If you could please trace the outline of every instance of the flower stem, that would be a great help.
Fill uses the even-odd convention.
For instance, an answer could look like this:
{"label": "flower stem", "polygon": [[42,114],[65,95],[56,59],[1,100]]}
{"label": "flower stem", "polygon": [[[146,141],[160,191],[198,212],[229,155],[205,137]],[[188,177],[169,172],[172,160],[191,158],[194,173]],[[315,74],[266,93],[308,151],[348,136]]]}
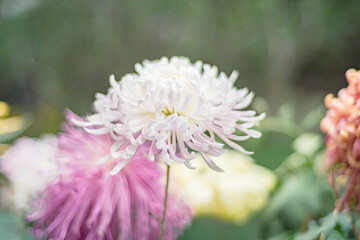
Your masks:
{"label": "flower stem", "polygon": [[356,240],[360,240],[360,235],[357,225],[358,216],[357,213],[355,213],[351,214],[352,217],[353,229]]}
{"label": "flower stem", "polygon": [[165,189],[164,206],[163,213],[162,217],[161,224],[160,240],[163,240],[164,236],[164,231],[166,215],[167,208],[168,194],[169,181],[170,171],[170,166],[167,166],[167,170],[166,183]]}

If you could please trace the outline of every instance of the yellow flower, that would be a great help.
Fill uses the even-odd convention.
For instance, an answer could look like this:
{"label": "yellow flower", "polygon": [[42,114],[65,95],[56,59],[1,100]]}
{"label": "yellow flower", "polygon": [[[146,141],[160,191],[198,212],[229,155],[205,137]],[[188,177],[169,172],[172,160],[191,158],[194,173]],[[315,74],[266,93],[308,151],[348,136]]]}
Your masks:
{"label": "yellow flower", "polygon": [[21,116],[17,116],[9,117],[10,112],[10,108],[8,104],[4,102],[0,101],[0,135],[4,135],[10,133],[18,131],[24,128],[25,124],[25,119]]}
{"label": "yellow flower", "polygon": [[7,103],[0,101],[0,118],[3,118],[8,116],[10,112],[10,109]]}
{"label": "yellow flower", "polygon": [[253,159],[238,152],[230,150],[228,153],[213,159],[225,172],[221,173],[215,172],[207,167],[201,160],[201,156],[197,156],[194,162],[196,166],[196,170],[190,170],[179,164],[172,165],[172,176],[184,193],[188,202],[192,207],[197,215],[209,215],[236,222],[242,222],[248,219],[253,213],[262,209],[267,202],[269,193],[274,187],[276,183],[276,176],[270,170],[255,164]]}
{"label": "yellow flower", "polygon": [[24,121],[23,117],[15,116],[13,117],[2,119],[0,119],[0,135],[18,131],[19,130],[23,128],[25,124],[25,119]]}

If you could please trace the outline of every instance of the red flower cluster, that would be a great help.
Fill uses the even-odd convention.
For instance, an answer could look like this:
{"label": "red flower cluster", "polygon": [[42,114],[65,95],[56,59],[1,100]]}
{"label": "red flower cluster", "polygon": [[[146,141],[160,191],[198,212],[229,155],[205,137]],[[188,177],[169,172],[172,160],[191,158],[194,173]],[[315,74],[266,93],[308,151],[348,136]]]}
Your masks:
{"label": "red flower cluster", "polygon": [[[337,194],[341,195],[341,198],[337,201],[335,211],[350,210],[354,204],[358,211],[360,208],[360,71],[351,69],[346,72],[346,76],[349,86],[339,91],[337,98],[330,94],[325,98],[325,106],[329,109],[321,123],[321,128],[323,132],[327,134],[325,139],[327,156],[326,165],[329,171],[329,180],[334,189]],[[339,192],[338,184],[346,186],[344,193]]]}

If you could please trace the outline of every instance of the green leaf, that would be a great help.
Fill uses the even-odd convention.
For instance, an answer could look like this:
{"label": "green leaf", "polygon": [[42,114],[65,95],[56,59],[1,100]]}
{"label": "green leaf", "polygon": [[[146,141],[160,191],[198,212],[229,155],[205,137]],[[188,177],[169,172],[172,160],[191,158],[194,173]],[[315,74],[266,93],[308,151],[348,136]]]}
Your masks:
{"label": "green leaf", "polygon": [[281,234],[274,236],[273,236],[269,238],[266,239],[268,240],[288,240],[292,238],[286,233],[281,233]]}
{"label": "green leaf", "polygon": [[311,156],[318,152],[319,150],[322,146],[323,140],[322,136],[320,134],[312,133],[308,132],[303,134],[296,139],[293,143],[293,148],[294,148],[296,152],[303,154],[307,156]]}
{"label": "green leaf", "polygon": [[328,237],[327,240],[347,240],[350,239],[344,236],[344,235],[337,231],[332,231]]}
{"label": "green leaf", "polygon": [[264,215],[264,219],[268,224],[269,235],[275,235],[285,231],[299,229],[304,226],[309,219],[320,216],[323,212],[326,205],[333,206],[332,198],[329,198],[329,193],[331,192],[327,184],[325,179],[320,179],[315,176],[311,169],[304,169],[306,170],[301,170],[283,179],[283,183],[272,198]]}
{"label": "green leaf", "polygon": [[0,239],[13,240],[32,240],[34,239],[29,231],[28,227],[26,226],[24,221],[18,216],[12,213],[4,211],[5,210],[0,210]]}
{"label": "green leaf", "polygon": [[325,114],[325,110],[324,106],[321,106],[316,109],[307,113],[303,119],[302,119],[300,124],[303,128],[304,129],[308,130],[316,128],[317,130],[318,128],[318,127],[322,118],[323,118]]}
{"label": "green leaf", "polygon": [[283,119],[287,119],[293,121],[295,118],[295,111],[294,106],[288,103],[285,103],[280,107],[278,111],[279,117]]}
{"label": "green leaf", "polygon": [[351,215],[347,213],[342,213],[335,215],[332,212],[325,217],[319,220],[320,225],[313,220],[309,225],[308,231],[304,232],[305,233],[300,233],[295,236],[294,240],[301,240],[318,239],[322,235],[327,239],[339,240],[342,239],[349,239],[349,237],[353,236],[353,227]]}

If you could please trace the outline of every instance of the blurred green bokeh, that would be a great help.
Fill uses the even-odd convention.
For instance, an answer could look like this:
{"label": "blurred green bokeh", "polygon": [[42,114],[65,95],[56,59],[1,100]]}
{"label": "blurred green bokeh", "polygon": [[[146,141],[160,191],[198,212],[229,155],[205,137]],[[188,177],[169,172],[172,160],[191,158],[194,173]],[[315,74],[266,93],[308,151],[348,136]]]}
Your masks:
{"label": "blurred green bokeh", "polygon": [[[0,0],[0,99],[35,112],[46,126],[45,131],[58,131],[62,110],[67,107],[80,114],[89,112],[95,91],[105,92],[108,86],[108,76],[112,73],[119,77],[128,72],[133,72],[133,65],[146,58],[153,59],[163,56],[182,55],[187,56],[194,61],[199,59],[216,65],[228,74],[236,68],[240,74],[237,85],[241,87],[247,86],[259,96],[263,96],[267,100],[274,112],[283,102],[293,102],[297,108],[297,113],[301,114],[321,104],[326,93],[335,92],[346,85],[344,73],[350,67],[360,68],[360,22],[357,17],[360,10],[360,2],[355,0],[344,1],[338,0],[304,0],[300,1],[280,0],[269,1],[265,0],[204,1],[198,0],[167,1],[163,0],[143,1],[90,0],[84,1],[60,0]],[[42,129],[35,125],[26,133],[37,137]]]}
{"label": "blurred green bokeh", "polygon": [[[275,170],[293,150],[292,141],[312,122],[311,130],[318,131],[315,120],[310,117],[301,122],[307,112],[321,106],[325,95],[330,92],[335,93],[347,84],[343,73],[350,68],[360,68],[360,0],[300,0],[241,0],[219,1],[192,0],[170,1],[161,0],[143,1],[90,0],[84,1],[62,0],[0,0],[0,101],[5,101],[25,112],[31,112],[34,116],[32,125],[23,135],[38,136],[44,132],[58,132],[61,126],[63,109],[68,108],[80,115],[90,111],[95,92],[105,92],[108,87],[108,76],[113,73],[119,78],[126,73],[134,71],[133,65],[144,59],[154,59],[163,56],[184,55],[194,61],[199,59],[215,65],[229,75],[234,68],[240,72],[237,87],[248,87],[269,106],[266,110],[269,116],[280,116],[281,122],[271,117],[264,129],[269,132],[262,139],[246,143],[257,152],[254,157],[260,164]],[[194,220],[194,224],[181,239],[252,239],[259,239],[263,237],[259,229],[260,218],[256,216],[248,222],[240,226],[207,218]],[[288,121],[286,115],[290,112],[292,120]],[[290,107],[284,109],[284,102]]]}

